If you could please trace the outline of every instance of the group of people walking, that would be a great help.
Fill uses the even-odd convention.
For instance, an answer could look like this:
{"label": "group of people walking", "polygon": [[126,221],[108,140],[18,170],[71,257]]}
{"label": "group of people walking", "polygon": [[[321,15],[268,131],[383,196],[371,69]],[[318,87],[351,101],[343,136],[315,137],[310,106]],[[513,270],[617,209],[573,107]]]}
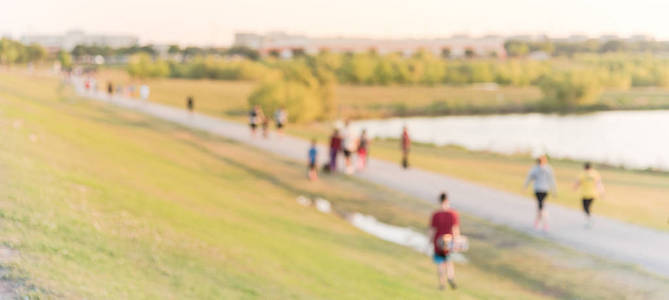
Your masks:
{"label": "group of people walking", "polygon": [[[124,85],[120,84],[115,84],[109,80],[106,85],[105,91],[109,98],[109,99],[113,99],[113,97],[119,95],[128,97],[132,98],[136,97],[136,93],[138,90],[140,99],[144,100],[148,99],[150,94],[150,90],[149,86],[145,84],[141,84],[138,88],[133,84]],[[98,84],[97,80],[93,77],[88,77],[84,79],[84,87],[87,92],[98,92]]]}
{"label": "group of people walking", "polygon": [[[557,187],[554,173],[552,168],[548,163],[547,156],[543,155],[537,159],[536,165],[531,168],[524,185],[525,189],[532,182],[537,203],[537,213],[534,224],[535,229],[541,228],[546,232],[549,228],[547,216],[544,205],[547,198],[550,194],[557,198]],[[575,182],[573,188],[578,191],[586,218],[586,227],[592,227],[591,206],[594,200],[603,196],[605,192],[601,177],[597,171],[593,169],[591,163],[585,162],[583,170]]]}
{"label": "group of people walking", "polygon": [[[339,154],[343,154],[345,162],[345,172],[348,174],[352,174],[357,170],[362,170],[366,168],[370,142],[368,138],[366,130],[363,129],[360,134],[356,134],[350,125],[350,121],[346,121],[344,126],[341,130],[337,129],[334,129],[329,142],[329,161],[325,168],[330,172],[336,172],[337,168],[337,162]],[[357,164],[354,164],[354,156],[358,156],[355,160]]]}
{"label": "group of people walking", "polygon": [[[261,127],[262,131],[262,135],[265,139],[269,137],[269,125],[271,121],[269,117],[265,115],[260,105],[254,105],[252,109],[249,112],[249,124],[251,131],[251,135],[255,137],[258,127]],[[274,113],[273,120],[274,120],[277,132],[281,135],[288,119],[288,114],[283,106],[277,109]]]}

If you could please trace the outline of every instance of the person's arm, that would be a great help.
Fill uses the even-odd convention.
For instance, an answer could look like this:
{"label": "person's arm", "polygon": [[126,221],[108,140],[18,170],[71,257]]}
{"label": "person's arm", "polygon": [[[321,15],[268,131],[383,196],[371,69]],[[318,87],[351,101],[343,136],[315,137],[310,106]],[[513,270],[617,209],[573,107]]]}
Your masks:
{"label": "person's arm", "polygon": [[458,225],[454,225],[456,226],[453,226],[452,230],[452,234],[454,238],[460,237],[460,226]]}

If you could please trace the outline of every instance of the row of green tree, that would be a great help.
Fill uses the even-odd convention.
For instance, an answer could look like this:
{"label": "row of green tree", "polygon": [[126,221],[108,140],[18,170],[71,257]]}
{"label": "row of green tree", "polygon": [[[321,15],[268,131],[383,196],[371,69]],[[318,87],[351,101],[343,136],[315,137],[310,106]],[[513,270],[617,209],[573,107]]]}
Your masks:
{"label": "row of green tree", "polygon": [[47,53],[43,47],[37,44],[25,45],[19,42],[6,38],[2,38],[0,41],[0,64],[8,65],[9,64],[16,64],[33,62],[37,62],[46,59]]}
{"label": "row of green tree", "polygon": [[614,52],[621,53],[669,53],[669,42],[649,40],[642,40],[634,41],[618,39],[603,40],[595,39],[586,39],[582,41],[565,41],[544,39],[539,41],[509,40],[505,42],[504,46],[508,56],[513,57],[523,57],[534,51],[542,51],[552,56],[572,56],[577,54],[592,53],[610,53]]}
{"label": "row of green tree", "polygon": [[411,57],[404,57],[398,54],[379,55],[373,52],[350,54],[340,54],[324,52],[313,56],[305,55],[289,60],[284,60],[269,58],[257,61],[243,59],[229,60],[213,57],[201,57],[185,63],[163,60],[155,60],[146,54],[133,56],[128,66],[131,75],[141,77],[203,78],[229,80],[250,80],[261,81],[260,85],[250,98],[250,102],[262,104],[269,112],[280,105],[286,106],[294,121],[305,121],[329,117],[332,111],[331,87],[337,83],[367,85],[407,84],[414,85],[465,84],[494,82],[501,85],[524,86],[532,85],[540,87],[545,96],[544,109],[570,109],[579,106],[594,105],[601,91],[606,88],[625,89],[635,86],[648,86],[669,87],[669,59],[648,54],[640,55],[612,53],[608,54],[589,54],[577,55],[571,58],[558,58],[545,61],[536,61],[528,59],[511,59],[503,60],[485,59],[463,60],[446,60],[427,52],[420,52]]}

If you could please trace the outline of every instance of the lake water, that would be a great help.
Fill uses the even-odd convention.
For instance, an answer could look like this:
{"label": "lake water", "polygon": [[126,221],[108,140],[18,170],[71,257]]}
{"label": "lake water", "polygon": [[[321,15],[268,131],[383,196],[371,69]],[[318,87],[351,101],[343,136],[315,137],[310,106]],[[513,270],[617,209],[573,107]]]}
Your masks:
{"label": "lake water", "polygon": [[586,160],[637,169],[651,168],[669,170],[669,109],[660,111],[621,111],[603,112],[581,115],[562,115],[528,114],[481,116],[459,116],[431,118],[400,118],[358,121],[352,124],[357,129],[366,128],[371,137],[388,138],[398,138],[404,125],[408,127],[413,141],[443,145],[457,145],[472,150],[485,150],[503,154],[522,153],[529,153],[535,156],[544,153],[553,157]]}

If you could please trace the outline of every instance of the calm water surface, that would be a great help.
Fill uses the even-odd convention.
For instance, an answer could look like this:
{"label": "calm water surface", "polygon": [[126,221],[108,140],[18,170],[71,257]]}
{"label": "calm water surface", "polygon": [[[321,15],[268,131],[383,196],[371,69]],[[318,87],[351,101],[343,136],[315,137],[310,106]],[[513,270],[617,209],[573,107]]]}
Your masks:
{"label": "calm water surface", "polygon": [[471,150],[485,150],[504,154],[521,153],[530,153],[534,155],[546,153],[554,157],[587,160],[638,169],[651,168],[669,170],[669,109],[660,111],[626,111],[604,112],[582,115],[555,115],[535,114],[479,116],[461,116],[430,118],[398,118],[382,120],[366,120],[353,123],[354,127],[358,129],[366,128],[371,136],[385,138],[398,138],[402,127],[406,125],[414,141],[444,145],[459,145]]}

